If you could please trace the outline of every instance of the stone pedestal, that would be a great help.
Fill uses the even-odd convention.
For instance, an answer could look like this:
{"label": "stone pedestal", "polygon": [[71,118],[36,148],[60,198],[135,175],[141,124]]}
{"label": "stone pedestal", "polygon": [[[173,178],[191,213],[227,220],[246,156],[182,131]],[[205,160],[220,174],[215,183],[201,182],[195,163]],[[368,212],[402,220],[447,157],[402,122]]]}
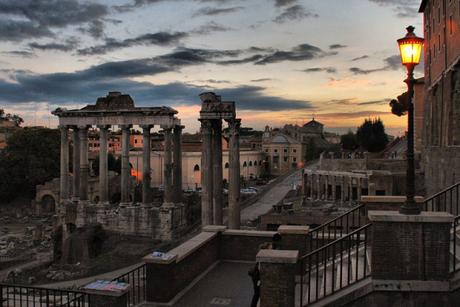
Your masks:
{"label": "stone pedestal", "polygon": [[450,258],[449,260],[450,233],[454,216],[444,212],[423,212],[419,215],[404,215],[396,211],[369,211],[368,215],[373,224],[372,228],[372,276],[374,280],[395,281],[411,281],[415,282],[424,281],[442,281],[448,279]]}
{"label": "stone pedestal", "polygon": [[309,232],[310,227],[308,226],[283,225],[278,227],[278,232],[281,236],[281,250],[299,250],[299,255],[304,255],[307,253],[306,246],[307,240],[307,236]]}
{"label": "stone pedestal", "polygon": [[260,278],[261,282],[260,297],[260,307],[295,307],[295,286],[296,264],[299,256],[299,252],[295,250],[262,250],[257,254],[256,258],[260,265]]}
{"label": "stone pedestal", "polygon": [[83,288],[84,292],[89,294],[90,297],[91,307],[105,307],[109,306],[114,307],[124,307],[128,306],[128,296],[129,288],[125,290],[119,291],[109,291],[90,289]]}

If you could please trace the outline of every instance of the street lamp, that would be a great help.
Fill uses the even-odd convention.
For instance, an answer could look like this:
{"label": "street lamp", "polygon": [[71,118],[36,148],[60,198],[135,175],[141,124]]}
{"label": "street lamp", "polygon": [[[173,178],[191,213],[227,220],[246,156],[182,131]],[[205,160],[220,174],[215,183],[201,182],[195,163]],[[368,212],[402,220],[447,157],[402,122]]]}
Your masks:
{"label": "street lamp", "polygon": [[419,64],[424,41],[424,39],[416,36],[414,33],[414,26],[410,26],[406,28],[407,32],[406,37],[397,40],[399,46],[402,64],[407,67],[407,78],[404,82],[408,85],[408,99],[407,103],[408,123],[407,148],[407,159],[406,182],[406,202],[400,207],[400,213],[413,215],[420,214],[421,208],[415,202],[415,173],[414,150],[414,103],[413,105],[414,87],[415,80],[413,74],[415,66]]}

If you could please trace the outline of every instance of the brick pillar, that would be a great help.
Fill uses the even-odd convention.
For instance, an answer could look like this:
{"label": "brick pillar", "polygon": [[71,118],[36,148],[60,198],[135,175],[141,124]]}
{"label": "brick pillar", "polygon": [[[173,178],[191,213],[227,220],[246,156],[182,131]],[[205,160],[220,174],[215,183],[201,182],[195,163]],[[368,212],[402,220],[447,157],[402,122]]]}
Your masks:
{"label": "brick pillar", "polygon": [[416,282],[425,281],[446,281],[449,277],[449,260],[450,232],[454,217],[446,212],[423,212],[419,215],[405,215],[395,211],[369,211],[369,219],[373,222],[372,239],[372,276],[374,280],[378,280],[388,285],[392,283],[401,284],[401,280],[410,287],[412,282],[416,288]]}
{"label": "brick pillar", "polygon": [[299,255],[304,255],[307,253],[306,246],[306,237],[309,232],[309,226],[282,225],[278,227],[278,232],[281,236],[281,250],[299,250]]}
{"label": "brick pillar", "polygon": [[299,256],[299,252],[296,250],[281,250],[261,249],[256,257],[257,262],[260,263],[260,279],[261,283],[260,296],[260,307],[295,307],[295,287],[296,265]]}

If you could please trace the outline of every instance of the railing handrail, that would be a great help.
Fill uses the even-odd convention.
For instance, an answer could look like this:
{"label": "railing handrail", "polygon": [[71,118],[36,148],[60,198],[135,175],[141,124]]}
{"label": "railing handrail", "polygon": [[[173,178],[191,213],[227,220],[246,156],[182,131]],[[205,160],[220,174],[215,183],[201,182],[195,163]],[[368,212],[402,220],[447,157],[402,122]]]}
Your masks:
{"label": "railing handrail", "polygon": [[425,204],[430,201],[431,201],[436,198],[444,194],[449,192],[451,190],[457,187],[458,186],[460,186],[460,182],[457,183],[452,185],[439,192],[436,193],[428,198],[424,200],[424,204]]}
{"label": "railing handrail", "polygon": [[366,205],[362,204],[361,204],[334,218],[319,226],[312,229],[309,233],[310,234],[314,232],[320,231],[321,229],[326,227],[333,223],[334,223],[339,220],[344,218],[346,216],[352,214],[356,211],[358,211]]}
{"label": "railing handrail", "polygon": [[32,286],[15,284],[1,283],[0,282],[0,287],[14,288],[18,288],[42,291],[45,290],[57,292],[62,292],[75,294],[79,294],[86,295],[87,293],[83,291],[77,290],[72,290],[52,288],[49,288],[37,286]]}
{"label": "railing handrail", "polygon": [[325,249],[339,243],[341,241],[345,240],[354,235],[371,226],[372,224],[373,223],[369,223],[345,235],[340,238],[329,243],[305,255],[300,258],[300,260],[303,260],[314,255],[314,254],[319,253]]}

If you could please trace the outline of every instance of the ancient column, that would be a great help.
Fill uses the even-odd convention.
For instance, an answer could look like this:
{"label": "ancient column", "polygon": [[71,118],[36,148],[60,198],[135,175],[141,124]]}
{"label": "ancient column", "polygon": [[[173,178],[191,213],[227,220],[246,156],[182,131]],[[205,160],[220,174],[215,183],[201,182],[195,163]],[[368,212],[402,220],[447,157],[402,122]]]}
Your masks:
{"label": "ancient column", "polygon": [[229,214],[228,225],[230,229],[240,229],[240,205],[239,201],[240,197],[240,163],[239,140],[239,132],[241,121],[240,119],[229,120],[230,135],[229,152],[229,192],[228,196],[229,208]]}
{"label": "ancient column", "polygon": [[345,200],[345,177],[343,176],[341,176],[341,181],[340,179],[341,187],[341,197],[340,202],[343,204]]}
{"label": "ancient column", "polygon": [[223,225],[223,216],[222,212],[223,202],[223,181],[222,158],[222,124],[221,120],[213,120],[213,135],[212,139],[213,157],[213,225]]}
{"label": "ancient column", "polygon": [[182,156],[181,139],[183,126],[178,125],[174,127],[173,136],[173,187],[174,203],[179,204],[177,203],[182,203]]}
{"label": "ancient column", "polygon": [[73,164],[73,175],[72,196],[72,201],[78,201],[79,197],[80,177],[80,144],[79,131],[77,127],[73,127],[72,137],[73,147],[73,156],[72,160]]}
{"label": "ancient column", "polygon": [[142,183],[142,202],[144,205],[148,205],[152,203],[151,190],[151,133],[150,131],[152,127],[151,125],[142,125],[141,127],[143,130],[143,160]]}
{"label": "ancient column", "polygon": [[109,202],[108,181],[108,130],[109,126],[102,125],[104,126],[98,126],[100,131],[99,136],[100,149],[99,154],[99,186],[100,196],[99,194],[100,203],[105,204]]}
{"label": "ancient column", "polygon": [[314,180],[315,178],[314,173],[311,173],[310,178],[310,197],[313,201],[314,189]]}
{"label": "ancient column", "polygon": [[361,185],[361,178],[357,178],[357,199],[358,203],[360,202],[362,190]]}
{"label": "ancient column", "polygon": [[173,201],[172,175],[172,133],[171,128],[165,128],[164,131],[164,204],[172,205]]}
{"label": "ancient column", "polygon": [[331,198],[335,203],[336,199],[336,178],[337,177],[333,176],[331,178]]}
{"label": "ancient column", "polygon": [[348,187],[349,199],[349,204],[352,204],[353,198],[353,179],[350,175],[348,178],[349,185],[348,183],[349,189]]}
{"label": "ancient column", "polygon": [[329,184],[328,179],[329,175],[325,175],[324,177],[325,185],[324,183],[325,191],[325,196],[324,198],[326,201],[329,200],[329,187],[328,189]]}
{"label": "ancient column", "polygon": [[317,200],[320,200],[321,198],[321,185],[320,187],[321,175],[319,174],[317,174],[317,178],[315,179],[317,179],[316,183],[317,187]]}
{"label": "ancient column", "polygon": [[69,148],[68,131],[68,127],[64,126],[60,126],[61,138],[60,161],[60,199],[61,201],[69,199]]}
{"label": "ancient column", "polygon": [[211,120],[201,120],[202,146],[201,169],[201,175],[202,191],[201,195],[202,211],[202,226],[206,226],[212,224],[213,220],[213,207],[212,203],[213,199],[212,195],[213,191],[212,158],[212,125]]}
{"label": "ancient column", "polygon": [[88,126],[84,126],[79,128],[80,150],[80,183],[79,196],[81,201],[88,201],[88,188],[89,172],[88,149]]}
{"label": "ancient column", "polygon": [[122,151],[121,159],[122,164],[121,169],[121,204],[125,205],[130,202],[130,188],[129,190],[130,182],[130,171],[129,158],[130,142],[129,144],[130,138],[130,125],[121,125],[122,133],[122,145],[121,143]]}

